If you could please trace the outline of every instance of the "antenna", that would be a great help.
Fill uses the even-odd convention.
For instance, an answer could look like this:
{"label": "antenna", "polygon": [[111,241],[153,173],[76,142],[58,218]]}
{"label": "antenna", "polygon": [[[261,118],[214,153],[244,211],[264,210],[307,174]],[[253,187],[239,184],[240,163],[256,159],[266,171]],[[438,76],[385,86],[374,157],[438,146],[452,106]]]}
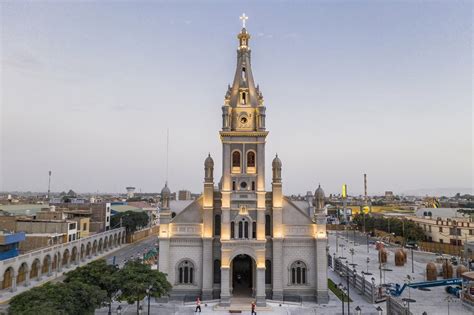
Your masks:
{"label": "antenna", "polygon": [[167,135],[166,152],[166,184],[168,181],[168,176],[169,160],[169,128],[167,128]]}
{"label": "antenna", "polygon": [[48,192],[47,197],[49,203],[50,197],[50,192],[51,176],[52,172],[50,169],[49,174],[48,188]]}

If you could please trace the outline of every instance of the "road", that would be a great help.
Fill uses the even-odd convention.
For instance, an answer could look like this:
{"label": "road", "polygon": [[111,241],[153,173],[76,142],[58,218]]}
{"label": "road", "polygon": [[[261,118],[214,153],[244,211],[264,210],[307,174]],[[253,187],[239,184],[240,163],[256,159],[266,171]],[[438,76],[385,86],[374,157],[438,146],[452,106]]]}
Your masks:
{"label": "road", "polygon": [[113,253],[106,257],[107,263],[111,264],[114,263],[114,256],[115,258],[115,264],[118,264],[121,268],[125,263],[127,261],[136,258],[141,258],[145,253],[154,248],[157,243],[157,236],[151,236],[139,242],[125,246],[125,247]]}

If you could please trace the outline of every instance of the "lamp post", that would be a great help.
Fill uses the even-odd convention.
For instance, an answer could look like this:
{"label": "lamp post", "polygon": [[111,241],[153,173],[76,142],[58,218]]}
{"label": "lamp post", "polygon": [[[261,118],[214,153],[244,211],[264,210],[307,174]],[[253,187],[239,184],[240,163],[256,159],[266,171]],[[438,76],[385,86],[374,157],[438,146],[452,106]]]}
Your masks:
{"label": "lamp post", "polygon": [[152,288],[152,286],[149,286],[149,287],[146,291],[147,296],[148,300],[147,310],[147,314],[150,315],[150,296]]}
{"label": "lamp post", "polygon": [[342,315],[344,315],[344,289],[342,283],[339,283],[338,288],[339,286],[339,288],[342,293],[341,301],[342,303]]}
{"label": "lamp post", "polygon": [[369,253],[369,233],[366,234],[367,240],[367,253]]}
{"label": "lamp post", "polygon": [[346,262],[346,271],[347,289],[347,296],[348,300],[347,301],[348,315],[350,315],[350,291],[349,274],[349,270],[347,260]]}

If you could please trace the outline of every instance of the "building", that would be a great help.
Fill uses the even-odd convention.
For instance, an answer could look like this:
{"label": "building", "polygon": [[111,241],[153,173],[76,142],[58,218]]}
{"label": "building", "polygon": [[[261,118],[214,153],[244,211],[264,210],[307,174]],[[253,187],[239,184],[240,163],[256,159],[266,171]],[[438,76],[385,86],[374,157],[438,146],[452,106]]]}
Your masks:
{"label": "building", "polygon": [[178,200],[191,200],[192,198],[191,192],[187,190],[179,190],[178,193]]}
{"label": "building", "polygon": [[321,186],[317,188],[312,204],[305,200],[293,201],[283,196],[282,177],[282,162],[277,155],[272,161],[272,186],[270,192],[265,189],[265,145],[268,132],[265,126],[266,114],[261,89],[255,85],[252,73],[249,43],[250,35],[244,27],[238,35],[237,66],[232,86],[228,87],[222,108],[222,128],[220,135],[223,151],[222,176],[217,187],[214,186],[214,162],[210,155],[204,161],[205,168],[203,194],[178,213],[170,206],[171,192],[167,183],[161,193],[159,248],[159,270],[167,274],[168,281],[174,286],[169,296],[173,299],[183,299],[187,296],[202,296],[203,300],[219,298],[221,306],[229,306],[232,297],[246,297],[256,300],[258,306],[266,305],[266,298],[278,300],[297,296],[320,303],[328,302],[327,273],[327,241],[324,210],[325,197]]}
{"label": "building", "polygon": [[15,257],[19,255],[19,244],[25,240],[25,232],[11,233],[7,233],[3,231],[0,231],[0,260],[3,260]]}

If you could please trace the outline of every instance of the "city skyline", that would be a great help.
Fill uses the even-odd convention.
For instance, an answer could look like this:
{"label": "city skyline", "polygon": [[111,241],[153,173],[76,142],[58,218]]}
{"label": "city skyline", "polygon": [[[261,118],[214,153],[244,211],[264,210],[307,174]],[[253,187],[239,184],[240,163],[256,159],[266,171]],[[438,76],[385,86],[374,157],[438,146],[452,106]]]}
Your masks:
{"label": "city skyline", "polygon": [[[374,3],[369,1],[353,4],[303,3],[277,3],[270,17],[264,13],[270,3],[217,5],[213,2],[182,6],[168,2],[147,3],[136,6],[125,3],[2,3],[2,109],[0,190],[46,191],[49,170],[53,171],[52,191],[73,190],[80,192],[122,192],[129,184],[148,192],[159,191],[166,181],[166,130],[170,129],[169,166],[168,181],[174,192],[182,188],[201,192],[204,160],[209,151],[216,162],[216,184],[221,174],[221,150],[218,135],[221,125],[221,109],[227,83],[232,82],[235,64],[236,36],[241,27],[238,17],[243,11],[251,18],[247,21],[254,74],[266,100],[268,137],[266,163],[268,169],[276,152],[282,160],[286,194],[314,191],[320,182],[327,193],[338,193],[343,182],[348,184],[350,195],[363,193],[363,173],[368,173],[369,193],[443,187],[472,189],[471,29],[471,3]],[[267,185],[272,174],[266,173]]]}

